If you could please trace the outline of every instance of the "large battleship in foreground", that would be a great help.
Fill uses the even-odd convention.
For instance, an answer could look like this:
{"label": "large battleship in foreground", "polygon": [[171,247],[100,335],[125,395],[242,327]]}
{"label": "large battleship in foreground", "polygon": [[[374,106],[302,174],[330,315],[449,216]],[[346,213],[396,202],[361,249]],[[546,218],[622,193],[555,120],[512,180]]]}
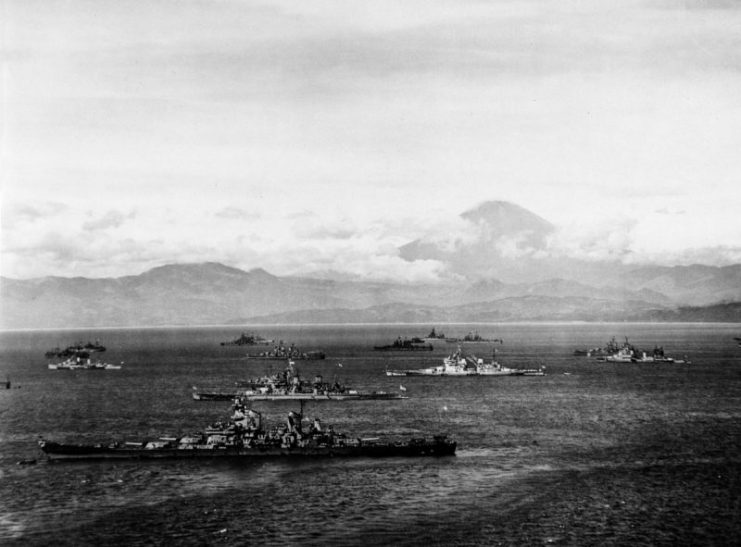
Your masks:
{"label": "large battleship in foreground", "polygon": [[268,428],[264,427],[261,414],[236,403],[232,414],[227,420],[214,423],[202,432],[181,437],[169,436],[134,442],[114,442],[107,444],[68,444],[39,439],[39,446],[50,460],[143,459],[206,459],[221,458],[244,459],[286,458],[351,457],[400,457],[451,456],[455,454],[457,443],[443,435],[436,435],[430,438],[381,439],[377,437],[367,438],[354,437],[334,432],[332,427],[326,427],[317,419],[305,427],[302,413],[290,412],[285,423]]}
{"label": "large battleship in foreground", "polygon": [[516,369],[503,366],[495,361],[487,363],[483,360],[472,355],[464,355],[459,347],[456,352],[444,359],[442,365],[420,369],[390,370],[385,371],[388,376],[545,376],[545,367],[534,369]]}

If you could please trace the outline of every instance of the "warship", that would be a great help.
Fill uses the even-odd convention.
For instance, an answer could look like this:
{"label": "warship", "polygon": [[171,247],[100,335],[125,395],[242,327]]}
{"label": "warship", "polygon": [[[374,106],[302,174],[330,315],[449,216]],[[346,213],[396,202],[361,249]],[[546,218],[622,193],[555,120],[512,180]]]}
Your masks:
{"label": "warship", "polygon": [[84,359],[89,357],[91,353],[106,351],[106,347],[102,346],[97,339],[95,343],[89,342],[83,345],[82,341],[77,343],[78,344],[68,346],[63,349],[57,347],[50,350],[45,353],[45,357],[50,358],[56,357],[60,358],[79,357]]}
{"label": "warship", "polygon": [[287,346],[282,340],[271,349],[261,352],[247,355],[247,359],[276,360],[285,360],[289,359],[294,360],[322,360],[326,358],[326,354],[322,351],[310,351],[306,352],[302,351],[292,343]]}
{"label": "warship", "polygon": [[629,342],[626,336],[625,341],[622,347],[618,348],[613,339],[608,348],[612,350],[609,354],[605,355],[601,354],[596,357],[596,360],[601,362],[622,363],[663,363],[686,364],[691,364],[686,356],[682,359],[677,359],[666,355],[663,346],[656,346],[649,352],[640,350],[634,345]]}
{"label": "warship", "polygon": [[152,459],[205,459],[227,458],[238,459],[348,457],[366,457],[370,458],[393,457],[454,456],[457,443],[445,435],[435,435],[430,438],[413,437],[384,439],[377,437],[352,437],[343,433],[336,433],[332,426],[326,427],[316,418],[306,426],[303,416],[303,404],[300,412],[290,412],[285,422],[268,428],[264,425],[261,413],[247,408],[238,400],[234,405],[232,413],[227,419],[215,422],[200,432],[183,436],[164,436],[149,440],[87,444],[61,443],[40,438],[38,442],[39,447],[49,460]]}
{"label": "warship", "polygon": [[449,343],[498,343],[502,344],[504,340],[500,339],[490,339],[484,338],[476,331],[470,331],[465,335],[461,338],[446,338],[445,341]]}
{"label": "warship", "polygon": [[[603,347],[596,347],[588,349],[578,349],[574,350],[573,355],[578,356],[596,357],[597,358],[615,354],[619,352],[621,347],[613,336],[612,339]],[[627,337],[626,342],[627,344]]]}
{"label": "warship", "polygon": [[540,367],[536,369],[516,369],[503,366],[495,361],[487,363],[483,360],[472,355],[464,355],[459,346],[457,351],[444,359],[441,365],[419,369],[393,370],[386,370],[386,375],[391,376],[545,376],[545,367]]}
{"label": "warship", "polygon": [[410,339],[398,337],[392,344],[380,346],[374,346],[374,350],[379,351],[431,351],[434,349],[432,344],[428,344],[422,339],[418,337],[414,337]]}
{"label": "warship", "polygon": [[406,389],[401,386],[400,393],[392,393],[384,391],[373,391],[369,392],[356,390],[342,384],[335,378],[334,382],[325,382],[321,375],[315,375],[312,381],[302,380],[293,361],[289,361],[285,371],[244,382],[238,382],[241,386],[246,384],[250,387],[246,390],[212,391],[199,391],[194,385],[192,397],[198,401],[228,401],[239,399],[253,401],[278,401],[285,400],[308,401],[345,401],[368,400],[395,400],[409,398],[402,394]]}
{"label": "warship", "polygon": [[273,344],[274,340],[264,338],[256,334],[248,334],[243,332],[240,337],[234,340],[224,342],[220,342],[222,346],[245,346],[268,345]]}
{"label": "warship", "polygon": [[120,370],[122,366],[104,362],[99,360],[93,362],[90,358],[84,359],[80,357],[71,357],[59,363],[48,363],[48,370]]}
{"label": "warship", "polygon": [[423,338],[421,339],[426,342],[433,341],[444,341],[446,338],[445,334],[441,332],[439,333],[435,331],[437,330],[433,327],[429,334]]}

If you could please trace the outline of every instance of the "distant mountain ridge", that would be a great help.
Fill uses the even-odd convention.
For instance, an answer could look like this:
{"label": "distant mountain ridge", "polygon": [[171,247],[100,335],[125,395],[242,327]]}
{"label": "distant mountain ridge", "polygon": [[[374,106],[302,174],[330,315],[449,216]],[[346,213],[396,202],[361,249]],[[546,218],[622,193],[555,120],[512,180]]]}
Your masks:
{"label": "distant mountain ridge", "polygon": [[24,280],[0,278],[0,328],[45,328],[104,326],[195,325],[263,321],[287,322],[426,321],[584,320],[588,321],[637,319],[670,320],[691,316],[710,321],[715,317],[734,317],[734,308],[725,304],[741,301],[741,264],[721,267],[701,265],[679,266],[631,266],[615,261],[581,260],[552,254],[548,246],[555,227],[545,219],[517,205],[502,201],[489,201],[462,213],[448,232],[443,227],[426,238],[420,238],[398,248],[399,256],[407,261],[432,260],[439,262],[446,274],[439,283],[417,284],[368,281],[326,271],[320,278],[273,275],[260,267],[246,271],[216,262],[162,265],[137,275],[101,279],[49,277]]}
{"label": "distant mountain ridge", "polygon": [[[635,268],[627,276],[635,280],[636,290],[607,286],[598,287],[569,280],[555,279],[534,283],[506,283],[493,279],[484,281],[420,285],[335,280],[275,276],[259,268],[247,271],[217,263],[173,264],[151,269],[139,275],[100,279],[51,277],[23,280],[0,278],[0,329],[224,324],[237,322],[274,321],[290,323],[375,321],[386,322],[560,320],[607,321],[629,319],[674,320],[681,304],[688,304],[676,298],[685,294],[708,299],[699,306],[732,300],[741,301],[741,283],[734,284],[734,279],[741,279],[741,265],[720,268],[712,267]],[[711,320],[714,315],[729,317],[728,307],[696,311],[695,316]]]}

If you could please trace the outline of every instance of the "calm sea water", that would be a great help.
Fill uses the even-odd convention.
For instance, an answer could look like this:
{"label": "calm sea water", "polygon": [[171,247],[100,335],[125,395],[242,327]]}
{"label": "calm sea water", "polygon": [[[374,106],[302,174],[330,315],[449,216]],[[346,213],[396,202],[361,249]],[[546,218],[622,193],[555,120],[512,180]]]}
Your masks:
{"label": "calm sea water", "polygon": [[[461,335],[475,327],[485,337],[502,338],[497,360],[510,366],[547,366],[547,377],[464,378],[397,378],[384,376],[384,368],[433,366],[455,347],[440,342],[431,353],[397,354],[372,351],[372,346],[403,336],[424,335],[432,325],[272,327],[256,329],[260,334],[327,352],[326,361],[297,363],[303,376],[324,375],[362,389],[398,390],[401,379],[411,399],[398,401],[335,402],[308,404],[305,413],[352,435],[450,432],[460,444],[456,458],[237,463],[217,462],[106,462],[46,463],[36,447],[36,437],[73,441],[129,440],[195,431],[228,413],[229,403],[192,401],[191,387],[216,388],[266,372],[269,363],[244,359],[247,347],[221,347],[218,342],[238,337],[240,328],[88,330],[0,333],[0,379],[9,376],[14,389],[0,391],[0,543],[7,545],[329,545],[691,544],[739,544],[741,534],[741,350],[732,338],[741,335],[739,324],[620,324],[434,325],[449,335]],[[571,356],[574,349],[602,345],[614,335],[649,349],[658,344],[674,357],[688,356],[693,364],[608,364]],[[102,356],[109,362],[125,362],[120,371],[49,371],[44,353],[50,348],[98,338],[108,349]],[[255,403],[270,421],[282,420],[295,403]],[[489,358],[493,345],[466,345],[466,349]],[[37,465],[16,465],[23,459],[38,459]]]}

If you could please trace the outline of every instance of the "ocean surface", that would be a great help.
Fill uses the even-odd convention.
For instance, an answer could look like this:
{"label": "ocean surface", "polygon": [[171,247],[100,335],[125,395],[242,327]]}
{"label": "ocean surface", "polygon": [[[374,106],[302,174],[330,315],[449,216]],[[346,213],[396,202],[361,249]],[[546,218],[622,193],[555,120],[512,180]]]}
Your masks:
{"label": "ocean surface", "polygon": [[[483,337],[504,339],[502,344],[466,344],[465,350],[489,359],[495,347],[500,364],[518,367],[547,366],[545,377],[403,378],[386,376],[383,369],[433,366],[456,347],[436,342],[434,352],[398,353],[372,351],[373,345],[390,343],[398,336],[424,336],[433,325],[262,327],[248,330],[328,354],[325,361],[296,362],[303,377],[322,375],[360,389],[397,391],[403,383],[410,399],[394,401],[308,403],[304,413],[353,436],[450,433],[458,442],[457,456],[446,458],[233,462],[215,461],[47,463],[37,447],[37,438],[72,441],[136,440],[196,431],[229,413],[229,402],[194,402],[191,388],[230,388],[235,381],[282,369],[284,363],[246,360],[247,347],[221,347],[219,342],[239,337],[240,327],[74,330],[0,333],[0,381],[9,378],[13,388],[0,390],[0,545],[602,545],[738,545],[741,541],[741,349],[732,338],[741,335],[741,324],[618,324],[536,324],[434,325],[450,336],[461,336],[475,327]],[[660,344],[671,357],[691,359],[692,364],[610,364],[573,356],[574,349],[602,346],[613,336],[649,350]],[[110,371],[54,371],[47,368],[46,350],[97,339],[109,349],[100,356],[124,368]],[[253,403],[272,422],[282,421],[296,403]],[[34,465],[17,465],[20,460],[37,460]]]}

